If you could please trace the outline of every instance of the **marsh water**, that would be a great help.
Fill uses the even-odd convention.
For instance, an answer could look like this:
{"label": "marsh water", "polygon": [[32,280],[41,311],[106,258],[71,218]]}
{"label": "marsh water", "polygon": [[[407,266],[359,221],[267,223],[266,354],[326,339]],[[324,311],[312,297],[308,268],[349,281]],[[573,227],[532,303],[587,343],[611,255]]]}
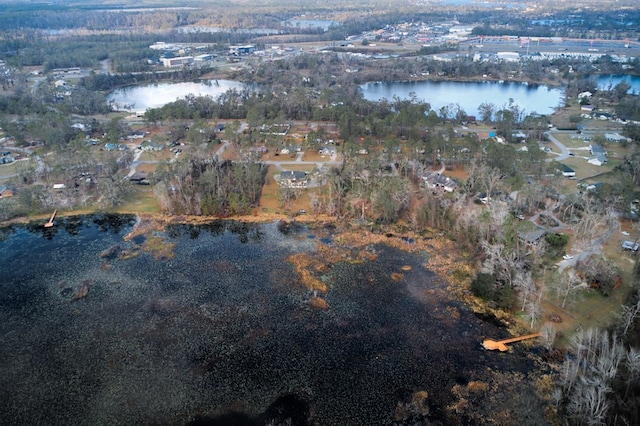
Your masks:
{"label": "marsh water", "polygon": [[[100,425],[105,424],[185,424],[197,417],[212,420],[228,418],[256,419],[279,399],[282,410],[294,410],[303,400],[316,425],[396,425],[395,408],[418,391],[427,391],[431,420],[442,419],[445,406],[452,402],[451,386],[488,378],[489,371],[526,371],[533,366],[518,347],[507,353],[484,352],[480,344],[483,337],[506,337],[506,331],[475,316],[451,295],[443,282],[428,269],[428,253],[410,254],[382,244],[366,249],[377,255],[374,261],[334,263],[317,276],[327,284],[328,309],[313,309],[308,301],[313,295],[303,285],[286,257],[299,252],[314,254],[321,244],[335,244],[331,228],[323,228],[321,234],[302,226],[284,228],[280,223],[254,225],[235,222],[215,222],[200,226],[179,225],[124,241],[134,224],[134,217],[94,215],[60,219],[52,229],[39,224],[5,227],[0,234],[0,359],[0,424]],[[174,255],[155,255],[140,248],[161,241]]]}

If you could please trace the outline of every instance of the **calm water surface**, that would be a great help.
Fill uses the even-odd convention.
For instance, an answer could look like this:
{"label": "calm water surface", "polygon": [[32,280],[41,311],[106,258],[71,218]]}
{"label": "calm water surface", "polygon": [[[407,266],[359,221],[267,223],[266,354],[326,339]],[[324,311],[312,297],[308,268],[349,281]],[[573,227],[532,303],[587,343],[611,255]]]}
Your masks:
{"label": "calm water surface", "polygon": [[457,104],[470,115],[479,115],[478,109],[481,103],[492,103],[499,108],[508,104],[511,99],[524,110],[526,114],[534,113],[543,114],[549,114],[564,104],[564,88],[554,88],[541,85],[530,85],[512,82],[501,83],[495,82],[465,82],[443,81],[418,81],[416,82],[376,82],[364,84],[360,87],[365,99],[375,101],[384,99],[391,100],[396,96],[402,99],[408,99],[412,93],[419,99],[429,103],[432,110],[438,112],[441,107]]}
{"label": "calm water surface", "polygon": [[630,86],[630,87],[627,93],[636,95],[640,94],[640,76],[621,75],[617,75],[607,74],[605,75],[599,75],[595,76],[596,81],[597,89],[602,90],[612,90],[616,86],[622,82],[624,82]]}
{"label": "calm water surface", "polygon": [[[313,406],[317,425],[392,425],[397,404],[418,390],[428,390],[432,418],[438,418],[451,400],[451,386],[473,380],[488,380],[488,371],[522,371],[532,367],[518,347],[506,354],[487,353],[479,347],[482,337],[506,337],[506,332],[477,318],[451,296],[444,284],[426,268],[427,254],[408,254],[381,244],[370,248],[378,254],[377,260],[357,264],[337,263],[318,276],[329,285],[327,310],[310,309],[309,295],[285,257],[298,252],[314,253],[321,242],[306,227],[285,230],[278,224],[250,225],[234,222],[218,222],[202,226],[174,226],[154,236],[175,245],[173,259],[155,259],[145,252],[125,260],[118,253],[134,253],[145,240],[144,236],[125,243],[123,236],[133,228],[133,217],[88,216],[61,219],[54,228],[19,226],[1,229],[0,260],[3,276],[0,286],[0,377],[0,424],[49,424],[88,425],[111,424],[185,424],[198,415],[213,419],[232,411],[247,418],[265,412],[283,394],[303,395]],[[75,301],[74,294],[85,286],[87,295]],[[390,278],[392,272],[404,273],[398,282]],[[288,409],[296,404],[285,398],[283,403]]]}
{"label": "calm water surface", "polygon": [[241,89],[245,86],[242,83],[228,80],[211,80],[204,82],[162,83],[150,85],[137,86],[119,89],[108,95],[107,101],[113,101],[115,109],[119,110],[138,111],[144,111],[149,108],[158,108],[191,94],[195,96],[209,96],[216,98],[231,89]]}

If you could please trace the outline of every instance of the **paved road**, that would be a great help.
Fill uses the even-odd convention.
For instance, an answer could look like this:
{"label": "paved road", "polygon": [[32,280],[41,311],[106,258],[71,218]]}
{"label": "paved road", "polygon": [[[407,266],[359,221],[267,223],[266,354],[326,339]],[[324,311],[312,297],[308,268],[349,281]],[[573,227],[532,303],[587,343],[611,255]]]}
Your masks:
{"label": "paved road", "polygon": [[551,132],[547,132],[546,134],[551,142],[561,151],[559,155],[558,153],[551,152],[557,156],[554,158],[550,158],[546,159],[547,162],[556,161],[562,161],[569,157],[569,152],[568,148],[564,145],[557,139],[554,136]]}

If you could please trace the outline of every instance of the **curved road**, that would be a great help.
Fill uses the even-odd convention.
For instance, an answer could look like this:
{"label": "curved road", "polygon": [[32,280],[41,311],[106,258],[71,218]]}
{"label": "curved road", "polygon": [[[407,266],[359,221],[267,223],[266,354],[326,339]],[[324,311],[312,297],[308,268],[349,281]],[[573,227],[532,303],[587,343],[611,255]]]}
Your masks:
{"label": "curved road", "polygon": [[547,162],[556,161],[562,161],[569,157],[569,151],[566,146],[562,144],[559,140],[555,138],[551,132],[547,132],[546,135],[553,144],[560,150],[560,155],[554,152],[550,152],[558,156],[555,158],[550,158],[546,159]]}

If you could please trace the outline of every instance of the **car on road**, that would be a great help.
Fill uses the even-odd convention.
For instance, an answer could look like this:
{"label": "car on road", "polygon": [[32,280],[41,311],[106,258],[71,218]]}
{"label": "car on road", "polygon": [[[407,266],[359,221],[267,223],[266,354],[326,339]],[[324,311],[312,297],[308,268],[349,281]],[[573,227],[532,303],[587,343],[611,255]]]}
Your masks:
{"label": "car on road", "polygon": [[565,254],[563,257],[564,260],[569,260],[573,259],[573,256],[568,254]]}

